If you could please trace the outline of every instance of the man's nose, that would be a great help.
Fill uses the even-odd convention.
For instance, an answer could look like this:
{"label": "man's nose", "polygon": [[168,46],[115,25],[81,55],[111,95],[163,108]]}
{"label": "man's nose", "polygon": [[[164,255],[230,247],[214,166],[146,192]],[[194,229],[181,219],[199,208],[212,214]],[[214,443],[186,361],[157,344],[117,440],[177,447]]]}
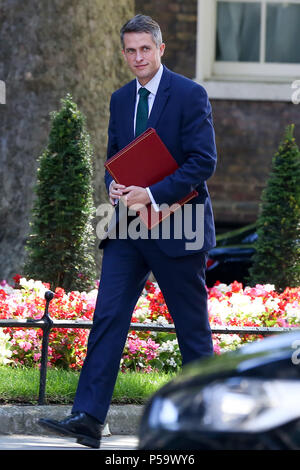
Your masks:
{"label": "man's nose", "polygon": [[136,61],[139,62],[143,60],[143,54],[139,51],[137,51],[136,56]]}

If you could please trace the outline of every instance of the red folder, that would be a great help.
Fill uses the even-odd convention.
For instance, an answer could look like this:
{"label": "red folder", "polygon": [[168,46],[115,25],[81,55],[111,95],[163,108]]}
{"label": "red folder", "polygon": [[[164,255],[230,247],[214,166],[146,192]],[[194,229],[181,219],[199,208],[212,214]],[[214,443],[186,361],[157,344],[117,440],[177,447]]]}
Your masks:
{"label": "red folder", "polygon": [[[179,167],[176,161],[172,156],[154,129],[149,128],[125,147],[105,162],[105,167],[117,183],[127,186],[133,185],[146,188],[159,181],[176,171]],[[194,190],[185,197],[167,209],[162,211],[156,212],[151,204],[147,205],[144,209],[138,211],[140,218],[150,230],[151,229],[181,206],[199,194]]]}

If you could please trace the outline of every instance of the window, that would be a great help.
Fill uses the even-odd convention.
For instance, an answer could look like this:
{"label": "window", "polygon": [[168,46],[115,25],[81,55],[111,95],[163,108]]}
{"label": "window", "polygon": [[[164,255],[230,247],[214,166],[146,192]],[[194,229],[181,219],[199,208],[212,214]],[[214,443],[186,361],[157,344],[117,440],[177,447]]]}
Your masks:
{"label": "window", "polygon": [[256,2],[246,2],[218,1],[217,6],[216,48],[215,61],[224,61],[249,62],[259,61],[260,51],[260,4]]}
{"label": "window", "polygon": [[[256,83],[265,83],[268,87],[269,92],[266,97],[262,86],[260,94],[268,99],[268,95],[276,95],[274,99],[290,99],[292,82],[300,77],[300,49],[298,40],[300,29],[300,0],[285,1],[279,0],[198,0],[198,27],[197,80],[248,82],[253,84],[253,91]],[[252,96],[249,89],[248,97]],[[253,98],[257,96],[255,90]]]}

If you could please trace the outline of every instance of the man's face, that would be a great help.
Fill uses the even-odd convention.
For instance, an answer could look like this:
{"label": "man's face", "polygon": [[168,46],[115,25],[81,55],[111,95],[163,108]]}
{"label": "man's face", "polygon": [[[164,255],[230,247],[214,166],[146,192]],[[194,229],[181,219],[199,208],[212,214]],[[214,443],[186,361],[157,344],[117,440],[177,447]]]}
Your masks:
{"label": "man's face", "polygon": [[161,62],[161,58],[164,52],[165,44],[161,44],[158,48],[156,45],[150,33],[139,32],[139,33],[134,32],[124,33],[124,48],[122,52],[127,63],[130,69],[137,78],[142,86],[146,85],[153,77],[159,69]]}

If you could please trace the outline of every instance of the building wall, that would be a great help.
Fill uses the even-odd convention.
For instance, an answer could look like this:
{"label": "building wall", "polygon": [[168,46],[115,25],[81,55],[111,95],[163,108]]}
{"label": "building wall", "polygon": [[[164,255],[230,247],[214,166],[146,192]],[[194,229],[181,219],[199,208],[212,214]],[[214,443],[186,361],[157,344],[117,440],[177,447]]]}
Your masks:
{"label": "building wall", "polygon": [[[288,124],[295,123],[295,137],[300,146],[300,139],[299,106],[286,102],[226,100],[215,100],[211,99],[216,135],[218,154],[218,165],[215,175],[209,180],[208,184],[213,203],[216,222],[218,226],[225,225],[241,225],[255,221],[258,215],[261,192],[266,183],[270,171],[272,158],[284,134],[284,129]],[[135,0],[135,7],[136,13],[149,14],[160,24],[166,46],[166,51],[163,61],[167,67],[192,79],[195,78],[196,52],[197,14],[197,0]]]}
{"label": "building wall", "polygon": [[[220,224],[226,223],[243,224],[255,221],[258,213],[261,192],[265,185],[270,172],[272,159],[284,135],[285,127],[291,123],[299,124],[299,106],[289,103],[280,102],[246,101],[232,101],[212,100],[218,155],[218,165],[216,173],[209,182],[209,187],[213,202],[216,221]],[[295,126],[295,134],[298,144],[300,144],[300,126]]]}

